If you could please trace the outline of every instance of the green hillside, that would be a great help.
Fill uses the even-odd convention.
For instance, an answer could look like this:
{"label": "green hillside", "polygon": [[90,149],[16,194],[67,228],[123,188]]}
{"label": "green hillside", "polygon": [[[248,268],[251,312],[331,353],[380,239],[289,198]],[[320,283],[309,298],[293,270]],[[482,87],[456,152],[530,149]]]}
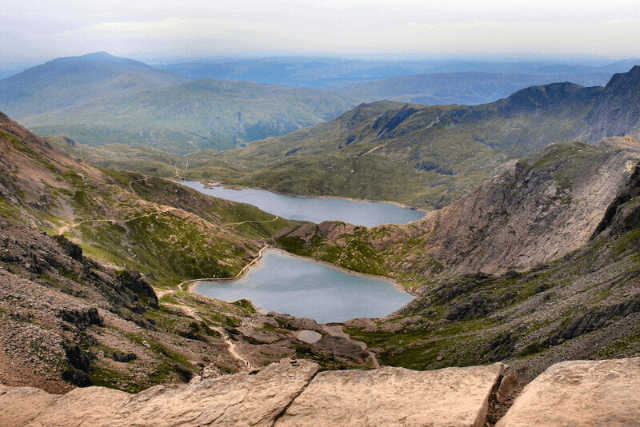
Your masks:
{"label": "green hillside", "polygon": [[112,56],[105,52],[100,52],[76,57],[60,58],[29,69],[0,81],[0,109],[11,117],[18,119],[61,109],[101,99],[116,99],[148,88],[161,88],[190,81],[189,79],[163,70],[159,70],[137,61]]}
{"label": "green hillside", "polygon": [[227,150],[250,141],[281,135],[328,120],[351,108],[353,104],[335,95],[311,89],[269,86],[248,82],[228,82],[204,79],[162,89],[147,90],[130,96],[106,101],[100,100],[47,113],[22,118],[20,122],[39,134],[67,134],[79,142],[89,145],[116,143],[149,145],[172,153],[183,154],[200,149]]}

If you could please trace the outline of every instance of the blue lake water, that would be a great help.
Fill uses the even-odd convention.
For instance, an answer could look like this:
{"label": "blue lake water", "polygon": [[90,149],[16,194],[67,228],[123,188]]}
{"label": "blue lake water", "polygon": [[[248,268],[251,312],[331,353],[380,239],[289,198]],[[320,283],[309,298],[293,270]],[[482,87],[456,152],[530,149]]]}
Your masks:
{"label": "blue lake water", "polygon": [[256,266],[250,269],[244,277],[233,281],[219,282],[201,282],[195,291],[202,295],[227,301],[234,301],[245,298],[266,311],[285,313],[298,317],[312,318],[320,323],[340,322],[359,317],[383,317],[397,310],[412,300],[413,296],[400,289],[391,281],[349,273],[339,269],[302,258],[292,256],[278,250],[268,249],[263,252],[262,258]]}
{"label": "blue lake water", "polygon": [[383,224],[405,224],[422,218],[426,213],[422,211],[402,208],[394,204],[388,203],[362,202],[336,198],[321,198],[289,196],[277,194],[264,190],[248,189],[236,190],[220,187],[206,188],[202,183],[195,181],[182,181],[181,184],[197,190],[205,194],[233,201],[251,204],[265,211],[287,219],[310,221],[316,223],[328,220],[335,221],[343,221],[351,224],[371,227]]}

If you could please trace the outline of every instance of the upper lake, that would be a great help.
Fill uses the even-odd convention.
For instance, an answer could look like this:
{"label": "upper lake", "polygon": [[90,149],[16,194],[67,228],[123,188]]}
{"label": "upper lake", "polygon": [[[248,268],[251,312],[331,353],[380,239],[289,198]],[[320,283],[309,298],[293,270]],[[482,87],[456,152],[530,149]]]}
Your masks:
{"label": "upper lake", "polygon": [[298,317],[312,318],[320,323],[339,322],[361,317],[373,318],[386,316],[397,310],[412,300],[413,296],[402,290],[389,280],[356,274],[310,260],[289,255],[281,251],[268,249],[255,267],[250,268],[244,277],[232,281],[200,282],[194,292],[209,297],[229,301],[249,299],[256,305],[266,310],[289,314]]}
{"label": "upper lake", "polygon": [[195,181],[182,181],[181,184],[197,190],[205,194],[233,201],[254,205],[260,209],[286,219],[309,221],[316,223],[320,223],[324,221],[343,221],[351,224],[371,227],[384,224],[405,224],[422,218],[426,213],[418,210],[406,209],[391,203],[364,202],[345,199],[324,197],[320,198],[281,195],[264,190],[250,189],[235,190],[222,187],[207,188],[202,183]]}

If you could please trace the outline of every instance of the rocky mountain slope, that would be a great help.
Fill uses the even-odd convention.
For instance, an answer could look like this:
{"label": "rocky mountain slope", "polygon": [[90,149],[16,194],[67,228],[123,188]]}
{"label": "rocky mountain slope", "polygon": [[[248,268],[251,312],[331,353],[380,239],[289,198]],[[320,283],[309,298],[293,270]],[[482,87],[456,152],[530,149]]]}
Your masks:
{"label": "rocky mountain slope", "polygon": [[488,182],[461,200],[406,226],[355,227],[347,224],[326,222],[317,226],[305,225],[277,233],[275,243],[290,251],[364,273],[385,275],[414,290],[417,299],[395,314],[375,321],[362,319],[346,322],[348,333],[366,342],[384,364],[420,369],[467,365],[500,360],[537,374],[554,362],[571,359],[635,356],[640,350],[637,272],[638,268],[636,216],[639,148],[637,142],[629,138],[608,140],[597,144],[567,143],[554,144],[537,155],[515,163],[510,170]]}
{"label": "rocky mountain slope", "polygon": [[[271,189],[285,193],[338,196],[393,201],[426,208],[441,207],[458,199],[490,177],[499,173],[506,161],[532,154],[551,143],[570,140],[594,142],[608,136],[638,135],[640,116],[637,110],[636,93],[640,91],[639,66],[626,73],[614,75],[605,88],[597,87],[587,88],[569,83],[560,83],[523,89],[500,101],[471,107],[457,106],[425,107],[388,102],[362,105],[329,122],[279,138],[254,143],[242,149],[221,153],[215,157],[244,172],[235,178],[227,179],[229,183]],[[207,170],[206,165],[191,164],[189,173],[195,177]]]}
{"label": "rocky mountain slope", "polygon": [[[361,344],[338,331],[318,326],[314,321],[257,313],[247,300],[232,304],[187,293],[185,289],[195,278],[233,277],[255,258],[265,238],[293,222],[282,220],[249,206],[211,198],[173,183],[134,174],[115,173],[99,169],[71,157],[1,114],[0,119],[0,349],[0,382],[10,386],[31,385],[53,392],[64,392],[75,386],[99,385],[135,392],[159,383],[186,382],[195,375],[209,377],[265,365],[285,357],[312,358],[326,367],[366,366],[377,363]],[[318,330],[325,337],[313,345],[297,339],[297,330]]]}

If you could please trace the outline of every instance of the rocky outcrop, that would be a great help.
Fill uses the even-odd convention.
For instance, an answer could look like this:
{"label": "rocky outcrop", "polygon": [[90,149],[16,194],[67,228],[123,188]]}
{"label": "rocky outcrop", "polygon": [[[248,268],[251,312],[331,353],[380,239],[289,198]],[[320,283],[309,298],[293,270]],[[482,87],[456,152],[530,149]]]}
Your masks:
{"label": "rocky outcrop", "polygon": [[421,372],[387,367],[373,371],[332,371],[319,374],[287,410],[274,426],[281,427],[322,425],[347,426],[484,426],[489,396],[504,370],[504,365],[499,363],[490,366],[463,368],[450,368],[434,371]]}
{"label": "rocky outcrop", "polygon": [[625,140],[611,140],[594,146],[575,143],[556,144],[526,162],[518,162],[510,171],[486,183],[461,200],[441,210],[431,212],[419,223],[426,249],[418,263],[424,266],[430,255],[461,274],[479,272],[501,274],[510,268],[528,269],[557,258],[580,247],[588,241],[603,217],[608,206],[625,186],[639,157],[637,149],[625,149]]}
{"label": "rocky outcrop", "polygon": [[40,414],[43,410],[52,406],[61,396],[50,394],[40,389],[29,387],[5,387],[0,384],[0,419],[4,427],[13,427],[26,426]]}
{"label": "rocky outcrop", "polygon": [[585,118],[588,127],[583,137],[584,141],[595,142],[605,137],[622,136],[628,133],[637,134],[640,121],[640,66],[634,66],[629,72],[614,74],[604,89],[600,93],[593,107]]}
{"label": "rocky outcrop", "polygon": [[[371,371],[329,371],[318,374],[319,365],[303,360],[284,360],[262,369],[209,379],[196,378],[189,385],[157,386],[135,395],[100,387],[76,389],[65,395],[52,395],[38,389],[26,387],[0,387],[0,419],[6,427],[109,426],[328,426],[485,426],[489,406],[505,400],[514,390],[515,372],[503,376],[505,365],[498,363],[488,366],[453,368],[422,372],[388,367]],[[640,426],[640,395],[636,392],[640,378],[640,358],[615,360],[562,362],[551,367],[527,386],[504,417],[496,425],[500,427],[534,426],[603,425]]]}
{"label": "rocky outcrop", "polygon": [[[464,274],[504,274],[510,269],[527,270],[559,258],[579,248],[589,241],[608,211],[610,216],[616,212],[610,205],[627,185],[640,156],[640,145],[633,139],[613,138],[594,145],[575,142],[553,144],[534,156],[512,164],[506,172],[489,180],[460,200],[442,209],[429,212],[424,218],[409,225],[384,225],[364,230],[360,227],[334,222],[324,222],[315,227],[308,224],[272,237],[280,244],[295,252],[286,239],[295,240],[308,252],[321,259],[329,259],[340,266],[368,274],[388,272],[391,277],[408,274],[430,277],[441,272],[449,276]],[[367,261],[359,264],[353,260],[360,258]],[[464,313],[457,313],[455,318],[464,317]],[[335,261],[336,252],[342,257]],[[381,261],[385,266],[375,265]]]}
{"label": "rocky outcrop", "polygon": [[126,288],[147,298],[148,300],[148,304],[154,308],[159,308],[158,302],[158,298],[150,282],[140,273],[134,270],[125,270],[125,271],[118,273],[118,278]]}
{"label": "rocky outcrop", "polygon": [[629,359],[596,361],[572,361],[556,364],[548,369],[528,385],[514,403],[504,418],[497,423],[496,427],[553,426],[624,426],[628,427],[640,426],[640,394],[637,389],[640,378],[640,358]]}
{"label": "rocky outcrop", "polygon": [[500,363],[485,367],[449,368],[437,371],[418,372],[399,368],[386,368],[370,371],[332,371],[317,375],[320,366],[304,360],[284,360],[257,371],[246,372],[209,379],[196,379],[186,386],[157,386],[135,395],[100,387],[78,388],[63,396],[51,395],[37,389],[0,387],[0,418],[11,426],[49,427],[75,425],[90,426],[313,426],[319,425],[372,426],[407,425],[452,426],[484,426],[490,393],[498,383],[505,366]]}

